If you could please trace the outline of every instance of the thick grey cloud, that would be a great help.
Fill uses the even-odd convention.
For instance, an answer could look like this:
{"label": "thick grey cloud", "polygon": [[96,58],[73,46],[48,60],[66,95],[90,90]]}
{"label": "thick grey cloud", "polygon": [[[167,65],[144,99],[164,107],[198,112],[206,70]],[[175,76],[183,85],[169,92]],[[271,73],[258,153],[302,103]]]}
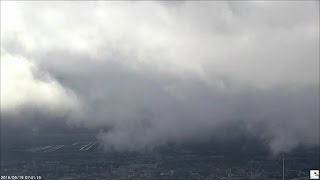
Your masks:
{"label": "thick grey cloud", "polygon": [[[244,134],[255,137],[268,144],[273,152],[288,151],[298,146],[319,146],[319,2],[221,2],[192,2],[188,1],[179,3],[163,2],[99,2],[1,2],[1,111],[4,116],[3,121],[18,127],[21,121],[29,127],[58,121],[71,127],[85,128],[92,132],[96,132],[98,139],[107,150],[127,150],[136,151],[149,149],[169,143],[227,141]],[[39,114],[46,114],[42,122],[37,121]],[[23,113],[32,114],[26,118]]]}

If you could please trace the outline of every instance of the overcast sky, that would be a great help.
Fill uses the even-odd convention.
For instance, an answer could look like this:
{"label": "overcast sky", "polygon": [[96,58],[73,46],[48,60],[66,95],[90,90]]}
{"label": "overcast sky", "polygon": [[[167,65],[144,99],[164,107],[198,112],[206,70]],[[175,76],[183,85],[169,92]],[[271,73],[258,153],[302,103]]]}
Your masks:
{"label": "overcast sky", "polygon": [[[139,151],[173,143],[228,141],[242,135],[252,136],[267,143],[273,153],[289,151],[299,146],[310,147],[319,146],[319,1],[189,1],[181,2],[165,1],[161,2],[143,1],[130,2],[102,1],[53,2],[39,1],[1,1],[1,116],[2,130],[12,131],[22,129],[44,136],[49,132],[40,129],[57,128],[61,134],[68,129],[84,129],[94,133],[97,139],[106,150],[129,151]],[[7,133],[6,136],[20,136],[15,133]]]}

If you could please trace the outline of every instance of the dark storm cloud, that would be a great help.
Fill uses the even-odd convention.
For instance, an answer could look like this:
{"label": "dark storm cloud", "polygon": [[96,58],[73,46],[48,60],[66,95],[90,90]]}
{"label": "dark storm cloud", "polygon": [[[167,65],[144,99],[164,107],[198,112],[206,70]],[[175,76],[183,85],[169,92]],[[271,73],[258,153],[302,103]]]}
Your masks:
{"label": "dark storm cloud", "polygon": [[243,135],[255,137],[268,144],[272,152],[288,151],[300,145],[309,147],[319,145],[319,6],[318,2],[294,2],[290,3],[278,2],[187,2],[182,3],[134,2],[82,2],[77,4],[52,2],[23,2],[2,4],[7,11],[1,11],[1,20],[3,29],[1,33],[1,69],[6,68],[1,77],[1,112],[6,116],[1,119],[12,127],[39,127],[39,132],[48,125],[58,123],[56,132],[73,132],[67,128],[84,128],[91,132],[95,132],[102,145],[108,150],[131,151],[140,151],[171,143],[229,141]]}

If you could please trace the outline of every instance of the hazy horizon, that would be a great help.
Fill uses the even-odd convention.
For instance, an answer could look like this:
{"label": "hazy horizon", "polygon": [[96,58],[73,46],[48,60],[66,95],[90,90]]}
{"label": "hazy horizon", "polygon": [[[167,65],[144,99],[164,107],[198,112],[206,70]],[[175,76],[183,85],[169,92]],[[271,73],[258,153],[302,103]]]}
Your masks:
{"label": "hazy horizon", "polygon": [[[174,1],[80,1],[76,2],[46,1],[1,1],[1,148],[15,143],[52,142],[69,141],[94,138],[106,151],[127,152],[143,152],[168,145],[191,144],[229,143],[246,139],[261,143],[273,154],[292,151],[297,148],[319,148],[319,1]],[[241,149],[243,144],[239,143],[235,147]]]}

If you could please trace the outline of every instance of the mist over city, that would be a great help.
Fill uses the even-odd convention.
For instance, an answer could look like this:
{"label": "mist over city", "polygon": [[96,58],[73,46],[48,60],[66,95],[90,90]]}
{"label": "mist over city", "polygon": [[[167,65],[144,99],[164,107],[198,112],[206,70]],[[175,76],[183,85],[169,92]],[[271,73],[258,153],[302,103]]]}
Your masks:
{"label": "mist over city", "polygon": [[228,179],[280,179],[309,178],[309,170],[319,169],[320,119],[319,110],[319,1],[64,1],[1,1],[1,175],[29,176],[39,176],[43,179]]}

